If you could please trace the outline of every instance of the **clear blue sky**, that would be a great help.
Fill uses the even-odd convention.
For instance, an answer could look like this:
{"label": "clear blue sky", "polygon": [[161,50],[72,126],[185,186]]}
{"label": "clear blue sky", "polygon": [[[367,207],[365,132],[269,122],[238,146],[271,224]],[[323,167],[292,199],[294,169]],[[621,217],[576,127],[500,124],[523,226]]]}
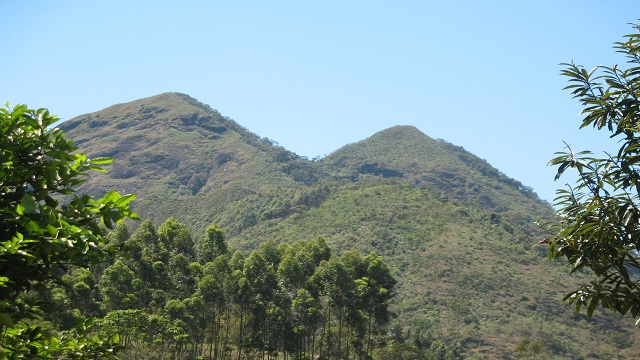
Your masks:
{"label": "clear blue sky", "polygon": [[565,182],[553,182],[554,170],[546,165],[555,152],[563,149],[563,139],[577,150],[589,148],[598,153],[608,147],[606,136],[591,130],[578,130],[580,105],[563,89],[567,80],[559,76],[559,63],[573,60],[586,66],[623,64],[626,60],[612,49],[612,44],[633,29],[627,24],[640,19],[640,2],[634,0],[443,1],[20,1],[0,0],[0,31],[2,41],[0,101],[47,108],[65,120],[112,105],[171,91],[184,92],[207,104],[262,137],[267,137],[302,156],[321,156],[394,125],[414,125],[429,136],[460,145],[536,191],[544,199],[553,200],[555,190]]}

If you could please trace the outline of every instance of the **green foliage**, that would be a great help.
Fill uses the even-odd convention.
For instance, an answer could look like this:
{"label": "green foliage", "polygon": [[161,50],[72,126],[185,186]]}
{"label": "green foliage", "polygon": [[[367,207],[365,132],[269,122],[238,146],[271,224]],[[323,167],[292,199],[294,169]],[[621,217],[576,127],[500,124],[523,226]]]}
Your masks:
{"label": "green foliage", "polygon": [[198,251],[197,256],[200,263],[207,263],[212,261],[219,256],[228,254],[228,246],[225,239],[225,235],[223,230],[216,226],[211,226],[206,229],[205,233],[201,238],[198,244]]}
{"label": "green foliage", "polygon": [[140,310],[117,310],[109,312],[103,319],[98,320],[96,324],[100,334],[104,336],[119,337],[121,345],[126,347],[131,348],[160,344],[160,348],[169,349],[177,343],[182,342],[185,334],[182,328],[171,324],[169,320],[165,317],[146,313]]}
{"label": "green foliage", "polygon": [[558,209],[559,223],[551,226],[549,230],[554,233],[550,241],[549,255],[553,258],[565,257],[574,271],[589,269],[596,277],[591,283],[569,293],[565,298],[576,305],[577,312],[585,306],[587,316],[591,317],[599,306],[624,314],[628,313],[640,322],[640,265],[638,261],[640,230],[640,174],[638,166],[640,159],[640,85],[640,26],[634,25],[636,32],[627,36],[625,41],[616,43],[615,48],[627,57],[630,68],[598,66],[590,71],[572,63],[566,64],[561,74],[569,78],[570,85],[566,87],[584,106],[582,127],[592,126],[596,129],[608,131],[610,137],[618,140],[620,147],[617,152],[601,158],[593,156],[589,151],[576,153],[570,148],[549,162],[558,166],[557,178],[570,169],[576,170],[579,176],[575,186],[557,191],[556,205]]}
{"label": "green foliage", "polygon": [[[3,334],[0,340],[0,347],[8,358],[21,358],[30,356],[53,357],[93,358],[99,354],[110,356],[118,339],[113,338],[105,342],[85,335],[90,323],[82,324],[72,333],[53,336],[42,327],[27,324],[38,315],[38,305],[25,295],[28,290],[41,289],[55,282],[62,282],[61,273],[71,266],[86,267],[115,253],[117,247],[106,245],[101,224],[111,229],[126,217],[138,218],[129,208],[129,202],[134,199],[133,195],[122,196],[113,190],[97,200],[88,195],[76,196],[74,188],[84,182],[92,170],[103,171],[102,165],[111,163],[111,158],[88,158],[64,137],[64,132],[58,128],[48,129],[58,120],[45,109],[32,110],[23,105],[0,109],[0,275],[0,330]],[[89,300],[91,290],[86,282],[78,280],[72,289],[78,297]],[[64,205],[60,205],[59,195],[73,196]]]}
{"label": "green foliage", "polygon": [[191,260],[195,257],[194,250],[194,244],[189,231],[185,225],[179,222],[174,218],[168,218],[158,229],[158,238],[163,250],[172,253],[178,252],[183,254],[187,259]]}
{"label": "green foliage", "polygon": [[136,306],[137,300],[135,294],[135,289],[132,282],[135,278],[136,274],[119,259],[114,264],[105,269],[100,284],[100,289],[104,297],[104,306],[108,311],[120,309],[128,309]]}
{"label": "green foliage", "polygon": [[14,326],[5,328],[3,336],[3,347],[0,351],[0,356],[4,356],[8,359],[28,359],[41,358],[90,360],[95,359],[117,359],[116,352],[122,348],[119,343],[119,335],[105,336],[89,335],[93,326],[93,320],[87,320],[70,331],[62,332],[56,337],[50,335],[46,329],[40,326],[29,326],[23,323]]}
{"label": "green foliage", "polygon": [[[296,242],[290,245],[268,241],[246,255],[237,251],[230,255],[223,229],[212,226],[200,244],[199,259],[205,263],[189,262],[186,255],[195,251],[177,246],[190,236],[184,225],[171,217],[156,230],[152,223],[146,222],[128,238],[120,240],[140,254],[138,258],[120,257],[109,266],[95,268],[96,273],[77,267],[63,276],[66,290],[56,292],[57,302],[68,307],[72,315],[98,311],[102,317],[95,325],[100,338],[118,339],[123,347],[122,358],[194,358],[201,356],[212,358],[252,358],[258,354],[285,354],[294,358],[339,357],[347,356],[364,358],[371,355],[385,337],[387,326],[391,318],[390,301],[395,295],[396,281],[385,261],[374,253],[362,258],[358,252],[352,251],[339,258],[332,255],[332,249],[324,238]],[[63,325],[54,312],[43,314],[45,319]],[[53,294],[42,294],[43,299]]]}

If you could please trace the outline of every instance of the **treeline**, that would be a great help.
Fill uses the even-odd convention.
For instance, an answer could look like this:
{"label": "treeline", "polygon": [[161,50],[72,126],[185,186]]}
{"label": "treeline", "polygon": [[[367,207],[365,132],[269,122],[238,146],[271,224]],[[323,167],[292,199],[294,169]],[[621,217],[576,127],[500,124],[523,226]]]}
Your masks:
{"label": "treeline", "polygon": [[95,317],[94,327],[101,339],[117,336],[124,347],[119,356],[123,359],[191,359],[195,358],[218,359],[370,359],[374,349],[383,346],[387,326],[392,317],[388,304],[394,296],[395,280],[384,260],[374,253],[364,257],[352,250],[337,257],[323,238],[289,244],[271,241],[263,243],[254,252],[229,251],[223,230],[215,226],[209,227],[201,238],[194,241],[185,225],[172,218],[157,228],[147,220],[131,235],[123,224],[107,235],[109,243],[115,245],[125,244],[128,254],[89,269],[70,269],[59,285],[40,290],[39,297],[47,300],[42,305],[43,317],[60,329],[69,329],[88,318]]}

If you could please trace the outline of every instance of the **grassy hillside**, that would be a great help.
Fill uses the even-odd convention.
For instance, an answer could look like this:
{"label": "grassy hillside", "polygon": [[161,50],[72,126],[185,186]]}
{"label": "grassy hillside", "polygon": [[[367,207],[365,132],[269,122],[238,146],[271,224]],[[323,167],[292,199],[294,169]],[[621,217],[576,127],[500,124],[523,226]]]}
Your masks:
{"label": "grassy hillside", "polygon": [[578,283],[589,281],[586,274],[569,275],[567,267],[546,260],[546,247],[537,243],[544,236],[534,224],[536,218],[552,218],[552,209],[523,184],[508,177],[483,160],[448,142],[431,139],[412,126],[400,126],[387,129],[355,144],[351,144],[316,162],[304,159],[261,138],[186,95],[169,93],[112,107],[65,122],[62,126],[81,149],[92,156],[112,156],[117,159],[109,173],[96,175],[80,191],[99,193],[111,188],[139,195],[134,207],[142,217],[151,219],[158,225],[172,215],[190,227],[196,239],[211,222],[225,229],[230,245],[249,250],[268,240],[292,242],[324,236],[338,253],[355,248],[364,254],[374,251],[384,257],[399,280],[394,335],[424,347],[437,340],[463,352],[467,358],[635,358],[640,344],[637,331],[631,323],[604,312],[591,319],[575,314],[570,306],[561,302],[562,295]]}
{"label": "grassy hillside", "polygon": [[539,200],[532,190],[519,182],[506,176],[485,161],[459,147],[442,140],[435,140],[427,136],[413,126],[397,126],[380,132],[363,141],[343,147],[320,161],[328,167],[336,178],[356,181],[369,175],[397,179],[411,185],[425,189],[452,200],[460,201],[468,205],[475,205],[500,212],[512,210],[527,211],[517,205],[524,200],[528,207],[539,208]]}
{"label": "grassy hillside", "polygon": [[103,193],[110,189],[115,189],[124,193],[135,193],[139,196],[134,206],[141,216],[160,223],[173,215],[201,232],[209,223],[218,206],[254,193],[282,186],[297,187],[313,181],[315,176],[306,164],[294,154],[280,147],[273,146],[267,139],[262,139],[210,108],[183,94],[167,93],[125,104],[115,105],[98,112],[81,116],[65,122],[61,126],[84,152],[93,157],[106,156],[117,158],[108,174],[99,174],[79,190],[95,194]]}

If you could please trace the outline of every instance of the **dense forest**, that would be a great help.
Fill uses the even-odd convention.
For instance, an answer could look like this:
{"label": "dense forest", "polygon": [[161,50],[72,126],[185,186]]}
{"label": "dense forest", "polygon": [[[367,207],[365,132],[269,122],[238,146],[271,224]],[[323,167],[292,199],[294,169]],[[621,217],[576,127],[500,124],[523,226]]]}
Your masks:
{"label": "dense forest", "polygon": [[395,295],[396,281],[384,260],[374,253],[362,257],[357,251],[349,251],[337,256],[324,238],[288,243],[266,242],[250,253],[229,250],[223,229],[213,226],[208,228],[205,235],[194,241],[185,225],[171,218],[157,228],[147,220],[131,235],[124,223],[106,236],[110,245],[126,244],[127,254],[89,269],[75,268],[62,277],[63,283],[40,291],[37,296],[48,301],[42,307],[42,316],[60,329],[69,329],[91,317],[99,318],[94,325],[103,338],[118,334],[123,347],[122,359],[196,358],[219,359],[294,359],[317,358],[362,359],[370,357],[374,350],[404,339],[400,333],[393,339],[387,336],[388,325],[393,315],[388,304]]}

